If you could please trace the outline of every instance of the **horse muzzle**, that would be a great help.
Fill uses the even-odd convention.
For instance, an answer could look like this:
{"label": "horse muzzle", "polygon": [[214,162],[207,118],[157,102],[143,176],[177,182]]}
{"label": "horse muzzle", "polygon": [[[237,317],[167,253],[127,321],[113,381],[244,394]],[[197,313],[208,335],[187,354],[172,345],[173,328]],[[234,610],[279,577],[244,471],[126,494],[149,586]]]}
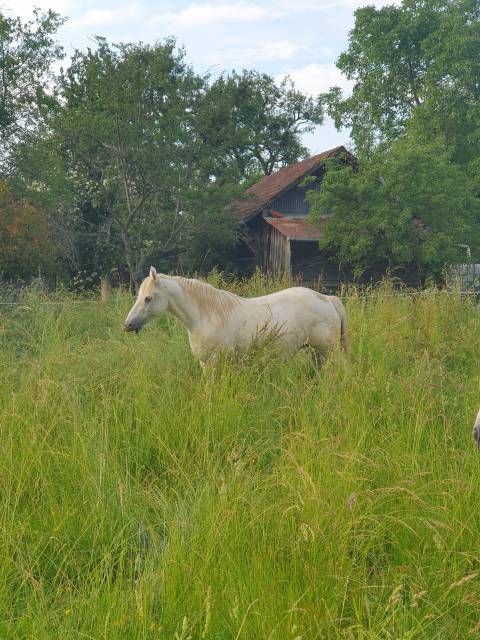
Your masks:
{"label": "horse muzzle", "polygon": [[130,324],[124,324],[123,327],[123,331],[128,332],[135,332],[137,335],[140,330],[141,326],[132,324],[133,323],[128,323]]}

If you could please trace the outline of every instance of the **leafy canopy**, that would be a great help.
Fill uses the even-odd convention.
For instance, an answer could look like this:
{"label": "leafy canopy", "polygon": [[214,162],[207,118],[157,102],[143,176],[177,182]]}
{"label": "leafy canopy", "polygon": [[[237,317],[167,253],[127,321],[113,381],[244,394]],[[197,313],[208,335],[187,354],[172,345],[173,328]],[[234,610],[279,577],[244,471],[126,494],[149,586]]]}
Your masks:
{"label": "leafy canopy", "polygon": [[442,266],[465,259],[465,248],[458,245],[472,244],[472,254],[478,253],[479,206],[480,134],[480,14],[477,0],[404,0],[398,5],[389,5],[379,9],[369,6],[357,10],[348,48],[338,59],[337,66],[353,83],[352,95],[344,97],[339,88],[333,88],[324,98],[337,126],[350,126],[360,167],[330,171],[315,202],[313,216],[325,211],[332,214],[323,244],[359,271],[376,264],[392,267],[414,263],[425,273],[438,274]]}
{"label": "leafy canopy", "polygon": [[23,199],[16,199],[13,195],[9,184],[3,179],[0,184],[0,274],[14,279],[31,277],[40,273],[48,274],[53,271],[55,264],[56,252],[51,229],[45,216],[37,209]]}
{"label": "leafy canopy", "polygon": [[338,58],[337,67],[354,83],[351,96],[344,98],[339,88],[333,88],[325,97],[330,113],[334,118],[337,126],[350,126],[358,153],[368,156],[379,142],[390,142],[405,132],[407,125],[432,140],[441,134],[449,148],[453,150],[452,159],[465,165],[480,156],[480,13],[478,0],[403,0],[399,6],[389,5],[379,9],[368,6],[355,11],[355,25],[350,33],[348,49]]}
{"label": "leafy canopy", "polygon": [[323,107],[321,101],[302,94],[288,77],[279,82],[269,75],[253,70],[245,70],[240,73],[235,72],[221,76],[211,84],[200,122],[202,143],[208,146],[217,159],[216,167],[232,167],[234,175],[242,179],[256,173],[268,175],[282,166],[294,163],[309,154],[308,150],[302,143],[301,135],[313,131],[315,127],[323,122]]}
{"label": "leafy canopy", "polygon": [[[104,38],[97,38],[96,48],[76,52],[69,67],[60,77],[58,107],[33,158],[26,162],[31,184],[37,184],[39,171],[41,186],[39,196],[44,199],[46,191],[52,193],[51,205],[64,199],[61,187],[73,189],[73,205],[68,210],[72,230],[80,239],[85,237],[85,223],[91,240],[85,246],[98,255],[100,271],[105,272],[116,265],[127,269],[132,283],[140,278],[147,260],[170,260],[203,244],[193,240],[207,231],[213,247],[218,236],[220,244],[234,240],[234,225],[228,216],[212,216],[213,207],[218,212],[232,196],[231,186],[210,175],[211,166],[204,147],[198,142],[197,121],[200,105],[205,98],[205,81],[185,63],[183,51],[177,51],[173,39],[152,46],[140,44],[111,45]],[[40,148],[49,161],[40,167],[37,161]],[[64,225],[64,214],[60,211],[62,219],[57,224]],[[57,178],[62,172],[66,179]]]}
{"label": "leafy canopy", "polygon": [[222,76],[215,80],[197,74],[186,64],[184,55],[172,38],[152,46],[141,44],[110,44],[103,38],[97,38],[95,47],[75,53],[69,67],[61,74],[58,87],[59,100],[41,129],[16,154],[28,191],[51,215],[64,238],[69,236],[72,241],[64,243],[70,263],[105,272],[116,266],[126,267],[132,282],[139,279],[147,261],[154,260],[165,269],[177,266],[206,269],[222,262],[236,238],[236,220],[225,210],[225,206],[242,192],[246,181],[255,173],[271,173],[276,167],[294,162],[308,153],[301,143],[301,135],[323,120],[320,102],[297,92],[289,79],[278,83],[270,76],[252,71]]}
{"label": "leafy canopy", "polygon": [[40,120],[42,111],[50,106],[53,98],[50,91],[49,77],[52,63],[64,56],[62,49],[56,42],[54,36],[59,27],[64,21],[60,16],[52,11],[42,13],[35,8],[33,19],[23,23],[19,17],[9,17],[0,11],[0,71],[1,75],[0,90],[0,173],[5,175],[11,170],[9,161],[12,147],[20,141],[25,133],[32,130]]}

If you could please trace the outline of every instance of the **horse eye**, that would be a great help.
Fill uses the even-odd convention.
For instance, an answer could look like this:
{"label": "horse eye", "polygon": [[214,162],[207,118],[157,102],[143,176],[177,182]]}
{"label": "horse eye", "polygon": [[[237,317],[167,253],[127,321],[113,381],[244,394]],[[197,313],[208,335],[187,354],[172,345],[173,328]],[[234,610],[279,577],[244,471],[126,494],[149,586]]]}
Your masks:
{"label": "horse eye", "polygon": [[152,298],[150,296],[146,296],[144,301],[146,302],[144,303],[148,303],[151,302]]}

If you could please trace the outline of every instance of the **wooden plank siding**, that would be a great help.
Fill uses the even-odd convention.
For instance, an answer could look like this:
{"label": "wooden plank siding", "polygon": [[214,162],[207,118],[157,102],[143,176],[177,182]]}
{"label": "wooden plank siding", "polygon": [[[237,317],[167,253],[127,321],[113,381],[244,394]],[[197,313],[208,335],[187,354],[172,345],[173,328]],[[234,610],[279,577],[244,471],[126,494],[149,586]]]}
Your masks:
{"label": "wooden plank siding", "polygon": [[[331,158],[337,158],[342,162],[354,164],[356,160],[342,145],[278,170],[270,175],[263,176],[258,182],[246,189],[246,198],[232,202],[230,206],[235,211],[240,223],[239,236],[239,248],[237,252],[237,263],[242,274],[248,271],[249,267],[257,266],[269,275],[286,275],[293,278],[303,272],[305,280],[316,279],[320,271],[328,272],[331,283],[338,274],[319,251],[318,240],[322,232],[313,227],[306,219],[310,209],[310,204],[306,197],[307,191],[320,191],[325,169],[325,162]],[[284,224],[278,224],[283,220]]]}
{"label": "wooden plank siding", "polygon": [[319,181],[304,187],[298,186],[294,187],[271,202],[269,208],[281,213],[286,217],[305,217],[308,213],[310,209],[310,204],[306,199],[306,193],[311,190],[319,191],[321,186]]}
{"label": "wooden plank siding", "polygon": [[294,240],[290,241],[291,249],[291,274],[292,278],[301,280],[301,282],[307,286],[318,285],[323,291],[334,292],[340,287],[342,281],[345,281],[345,277],[352,276],[340,269],[337,263],[331,259],[319,248],[318,241],[308,241]]}
{"label": "wooden plank siding", "polygon": [[[320,249],[317,239],[291,238],[281,233],[275,226],[268,224],[263,216],[259,216],[248,224],[248,233],[249,239],[243,244],[242,271],[245,276],[256,266],[271,277],[285,275],[295,280],[303,282],[305,286],[320,287],[323,291],[331,293],[339,289],[342,283],[348,282],[363,285],[377,282],[387,275],[385,264],[372,265],[359,276],[355,276],[350,269],[339,264],[335,257]],[[407,265],[388,272],[388,276],[408,287],[419,287],[423,280],[414,265]]]}
{"label": "wooden plank siding", "polygon": [[458,279],[462,292],[473,291],[480,293],[480,264],[459,264],[451,269],[451,275],[454,281]]}
{"label": "wooden plank siding", "polygon": [[290,241],[286,237],[279,233],[276,229],[265,224],[264,227],[264,270],[270,275],[286,275],[291,276],[291,252]]}

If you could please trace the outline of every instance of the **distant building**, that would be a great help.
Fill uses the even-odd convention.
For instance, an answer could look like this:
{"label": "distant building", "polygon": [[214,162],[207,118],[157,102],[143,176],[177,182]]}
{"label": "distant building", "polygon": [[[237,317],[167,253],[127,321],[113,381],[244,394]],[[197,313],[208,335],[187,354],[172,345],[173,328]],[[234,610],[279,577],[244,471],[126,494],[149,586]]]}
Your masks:
{"label": "distant building", "polygon": [[[321,184],[325,169],[325,160],[335,157],[341,157],[346,162],[355,162],[354,157],[341,146],[281,169],[271,175],[265,176],[245,192],[249,198],[233,204],[241,223],[241,245],[238,258],[244,265],[259,266],[266,274],[277,275],[284,274],[293,278],[300,276],[307,285],[319,279],[325,288],[332,289],[337,287],[341,277],[338,265],[321,250],[318,242],[322,235],[322,227],[327,222],[328,216],[321,217],[318,225],[313,226],[306,218],[310,207],[305,195],[308,190],[320,190]],[[309,177],[311,178],[306,185],[302,184]]]}

